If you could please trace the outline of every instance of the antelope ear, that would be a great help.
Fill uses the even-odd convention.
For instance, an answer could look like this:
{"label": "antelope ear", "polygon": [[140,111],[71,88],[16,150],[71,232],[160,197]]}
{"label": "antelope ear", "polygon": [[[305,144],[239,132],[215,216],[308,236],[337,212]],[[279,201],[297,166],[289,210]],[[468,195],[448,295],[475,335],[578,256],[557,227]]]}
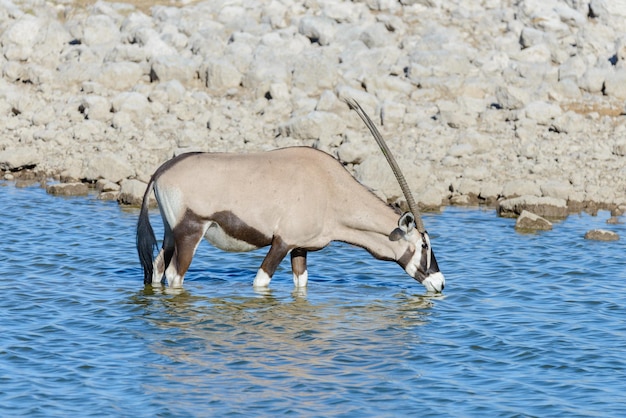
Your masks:
{"label": "antelope ear", "polygon": [[398,222],[398,227],[393,230],[389,236],[390,241],[397,241],[404,238],[408,234],[415,228],[415,219],[412,213],[406,211],[400,218]]}
{"label": "antelope ear", "polygon": [[410,233],[415,227],[415,219],[414,215],[410,212],[405,212],[400,218],[398,222],[398,227],[406,234]]}
{"label": "antelope ear", "polygon": [[389,236],[390,241],[397,241],[404,238],[405,234],[400,228],[395,228],[391,233]]}

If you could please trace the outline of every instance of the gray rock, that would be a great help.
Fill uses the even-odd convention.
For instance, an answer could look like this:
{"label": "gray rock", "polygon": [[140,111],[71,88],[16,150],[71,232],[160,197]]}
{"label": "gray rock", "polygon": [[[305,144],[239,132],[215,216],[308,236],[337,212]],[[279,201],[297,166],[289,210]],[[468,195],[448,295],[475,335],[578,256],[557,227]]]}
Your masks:
{"label": "gray rock", "polygon": [[111,201],[117,201],[119,197],[119,191],[103,191],[98,194],[97,198],[98,200]]}
{"label": "gray rock", "polygon": [[599,229],[595,229],[587,232],[584,237],[585,239],[599,241],[616,241],[620,238],[618,234],[612,231]]}
{"label": "gray rock", "polygon": [[523,210],[519,217],[517,218],[515,226],[516,230],[527,231],[548,230],[552,230],[552,223],[544,218],[530,212]]}
{"label": "gray rock", "polygon": [[548,197],[526,196],[522,196],[516,198],[499,201],[497,207],[497,212],[500,217],[516,217],[520,215],[522,211],[526,210],[539,216],[551,219],[565,219],[569,214],[566,200]]}
{"label": "gray rock", "polygon": [[120,185],[109,180],[105,179],[99,179],[98,181],[97,179],[95,186],[98,191],[103,192],[118,192],[120,189]]}
{"label": "gray rock", "polygon": [[87,195],[89,190],[87,185],[79,182],[73,183],[62,183],[50,185],[46,188],[47,193],[60,196],[82,196]]}
{"label": "gray rock", "polygon": [[[135,206],[141,206],[144,194],[147,188],[147,184],[135,179],[130,179],[128,180],[123,180],[120,185],[121,187],[118,197],[118,202],[121,204]],[[151,195],[150,204],[152,206],[156,205],[156,200]]]}

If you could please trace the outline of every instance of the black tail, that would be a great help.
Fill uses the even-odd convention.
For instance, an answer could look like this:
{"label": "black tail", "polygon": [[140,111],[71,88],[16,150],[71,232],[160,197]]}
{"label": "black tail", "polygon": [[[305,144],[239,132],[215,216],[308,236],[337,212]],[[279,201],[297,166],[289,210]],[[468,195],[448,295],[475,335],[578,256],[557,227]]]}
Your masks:
{"label": "black tail", "polygon": [[154,251],[157,249],[157,241],[149,219],[149,198],[153,182],[153,178],[149,183],[143,198],[142,206],[140,212],[137,225],[136,242],[137,249],[140,262],[143,268],[144,276],[144,284],[148,284],[152,282],[153,270]]}

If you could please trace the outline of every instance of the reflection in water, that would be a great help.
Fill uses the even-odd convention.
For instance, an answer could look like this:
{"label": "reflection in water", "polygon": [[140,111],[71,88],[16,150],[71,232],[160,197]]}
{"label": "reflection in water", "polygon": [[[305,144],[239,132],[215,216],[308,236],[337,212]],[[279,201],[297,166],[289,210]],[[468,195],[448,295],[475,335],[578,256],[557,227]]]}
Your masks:
{"label": "reflection in water", "polygon": [[[389,390],[405,386],[407,379],[415,379],[419,375],[410,364],[416,359],[419,343],[416,328],[426,323],[426,313],[432,306],[431,297],[400,294],[390,300],[376,299],[377,294],[366,287],[357,290],[370,300],[326,297],[342,291],[339,287],[331,285],[315,303],[295,290],[291,295],[276,296],[271,290],[262,295],[251,291],[246,295],[223,292],[217,297],[198,296],[193,290],[186,290],[175,295],[164,295],[148,287],[134,296],[132,301],[145,307],[144,320],[168,336],[150,345],[151,350],[168,359],[168,363],[156,365],[161,375],[175,387],[189,395],[190,385],[203,397],[210,396],[212,402],[218,403],[238,395],[242,410],[252,409],[265,399],[272,399],[277,410],[287,411],[288,403],[305,397],[318,412],[342,401],[345,381],[353,382],[351,391],[364,391],[375,398],[385,399]],[[186,374],[186,368],[193,366],[193,375]],[[249,392],[258,394],[251,398],[244,395]],[[363,376],[363,388],[359,384],[359,375]],[[406,370],[397,367],[404,362]],[[326,389],[319,393],[320,384]],[[266,392],[266,397],[257,395]],[[316,386],[315,393],[309,391]],[[275,393],[280,386],[280,394]]]}

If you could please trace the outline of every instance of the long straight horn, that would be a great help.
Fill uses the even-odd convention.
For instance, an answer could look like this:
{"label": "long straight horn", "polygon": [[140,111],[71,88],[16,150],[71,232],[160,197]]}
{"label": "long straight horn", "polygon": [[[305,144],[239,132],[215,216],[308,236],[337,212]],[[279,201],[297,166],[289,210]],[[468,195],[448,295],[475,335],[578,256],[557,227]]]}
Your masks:
{"label": "long straight horn", "polygon": [[386,158],[397,180],[406,199],[409,209],[414,216],[417,230],[421,233],[425,233],[425,228],[419,210],[404,176],[399,166],[383,138],[372,121],[357,101],[351,98],[345,98],[345,101],[349,107],[357,113],[369,129],[379,146],[383,154]]}

